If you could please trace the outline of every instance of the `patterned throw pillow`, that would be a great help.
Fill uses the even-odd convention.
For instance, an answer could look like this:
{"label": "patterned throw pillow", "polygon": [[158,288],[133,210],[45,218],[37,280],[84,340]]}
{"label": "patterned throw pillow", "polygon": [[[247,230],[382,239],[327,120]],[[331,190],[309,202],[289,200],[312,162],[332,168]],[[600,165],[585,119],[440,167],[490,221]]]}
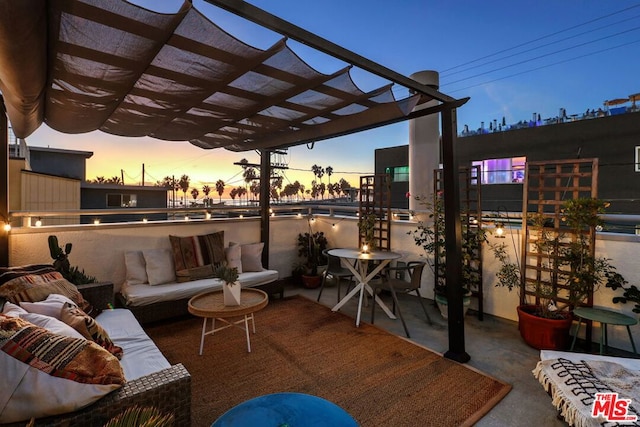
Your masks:
{"label": "patterned throw pillow", "polygon": [[119,359],[121,359],[123,354],[122,348],[114,344],[107,333],[95,320],[73,304],[65,303],[62,308],[60,316],[60,320],[72,327],[87,339],[93,341],[108,351]]}
{"label": "patterned throw pillow", "polygon": [[64,279],[60,273],[54,271],[38,275],[28,274],[24,274],[7,281],[0,286],[0,296],[15,304],[23,302],[37,302],[45,300],[51,294],[60,294],[70,299],[76,304],[86,313],[94,317],[100,313],[100,310],[93,308],[89,302],[84,299],[82,295],[73,284]]}
{"label": "patterned throw pillow", "polygon": [[124,373],[118,359],[93,342],[80,338],[67,337],[50,332],[23,319],[0,314],[0,372],[2,372],[2,386],[0,386],[0,421],[8,423],[26,421],[33,417],[37,418],[64,413],[89,405],[125,383]]}
{"label": "patterned throw pillow", "polygon": [[52,265],[42,264],[35,264],[31,265],[12,267],[0,267],[0,286],[9,281],[17,277],[20,277],[26,275],[43,275],[49,273],[55,273],[56,271]]}
{"label": "patterned throw pillow", "polygon": [[224,244],[224,231],[214,233],[205,235],[182,237],[169,235],[173,255],[176,275],[179,282],[199,279],[213,277],[213,272],[215,268],[225,261]]}
{"label": "patterned throw pillow", "polygon": [[0,341],[0,350],[27,364],[51,375],[83,383],[102,384],[124,384],[125,378],[119,361],[107,354],[99,347],[94,345],[89,341],[54,334],[23,319],[0,315],[0,330],[2,334]]}

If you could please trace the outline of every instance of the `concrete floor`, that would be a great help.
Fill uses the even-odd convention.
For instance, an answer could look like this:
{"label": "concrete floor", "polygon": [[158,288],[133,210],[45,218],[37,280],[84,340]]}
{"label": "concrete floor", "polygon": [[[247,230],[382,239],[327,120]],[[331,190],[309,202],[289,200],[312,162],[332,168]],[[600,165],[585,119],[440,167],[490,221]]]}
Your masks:
{"label": "concrete floor", "polygon": [[[565,422],[558,419],[550,398],[531,373],[539,359],[539,352],[525,344],[519,334],[516,322],[485,315],[483,321],[479,321],[476,315],[470,312],[465,319],[465,348],[471,358],[468,365],[513,386],[511,392],[475,425],[482,427],[505,426],[567,426]],[[428,324],[416,296],[402,295],[400,301],[412,340],[438,353],[445,353],[448,349],[448,332],[447,324],[431,300],[425,300],[433,325]],[[399,319],[395,320],[388,318],[380,309],[376,308],[375,324],[396,335],[405,336],[404,330]],[[285,295],[301,294],[315,301],[320,290],[289,286],[285,288]],[[336,304],[337,289],[335,285],[324,289],[320,303],[331,307]],[[357,298],[353,298],[341,308],[341,312],[354,317],[357,309]],[[362,320],[369,323],[372,309],[368,307],[362,310]],[[391,308],[391,297],[387,295],[382,297]]]}

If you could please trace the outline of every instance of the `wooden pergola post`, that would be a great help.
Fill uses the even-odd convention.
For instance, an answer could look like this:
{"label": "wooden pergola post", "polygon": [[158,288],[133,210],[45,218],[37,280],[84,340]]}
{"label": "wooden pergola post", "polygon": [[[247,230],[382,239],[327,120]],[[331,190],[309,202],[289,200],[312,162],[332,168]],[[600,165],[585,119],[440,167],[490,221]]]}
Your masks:
{"label": "wooden pergola post", "polygon": [[3,98],[0,96],[0,176],[5,184],[0,186],[0,266],[9,266],[9,240],[8,233],[1,228],[9,218],[9,201],[8,197],[9,187],[9,151],[8,122]]}

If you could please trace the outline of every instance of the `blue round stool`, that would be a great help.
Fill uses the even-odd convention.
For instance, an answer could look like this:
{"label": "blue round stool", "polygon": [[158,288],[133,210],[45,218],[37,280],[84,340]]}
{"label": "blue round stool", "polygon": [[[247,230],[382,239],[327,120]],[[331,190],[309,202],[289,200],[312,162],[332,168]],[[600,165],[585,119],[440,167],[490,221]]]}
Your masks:
{"label": "blue round stool", "polygon": [[228,410],[213,423],[212,427],[336,427],[358,427],[357,422],[344,410],[335,404],[319,397],[300,393],[276,393],[262,396],[246,401]]}

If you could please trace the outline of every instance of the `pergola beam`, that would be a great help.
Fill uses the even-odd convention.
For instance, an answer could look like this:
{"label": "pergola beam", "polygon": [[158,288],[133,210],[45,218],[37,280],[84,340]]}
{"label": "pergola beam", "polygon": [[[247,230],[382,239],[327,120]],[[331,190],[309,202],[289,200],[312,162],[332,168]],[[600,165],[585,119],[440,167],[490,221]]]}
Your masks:
{"label": "pergola beam", "polygon": [[207,2],[260,25],[343,61],[356,66],[364,70],[411,89],[441,102],[451,102],[455,99],[446,95],[431,87],[420,83],[338,45],[252,5],[245,1],[233,0],[204,0]]}

